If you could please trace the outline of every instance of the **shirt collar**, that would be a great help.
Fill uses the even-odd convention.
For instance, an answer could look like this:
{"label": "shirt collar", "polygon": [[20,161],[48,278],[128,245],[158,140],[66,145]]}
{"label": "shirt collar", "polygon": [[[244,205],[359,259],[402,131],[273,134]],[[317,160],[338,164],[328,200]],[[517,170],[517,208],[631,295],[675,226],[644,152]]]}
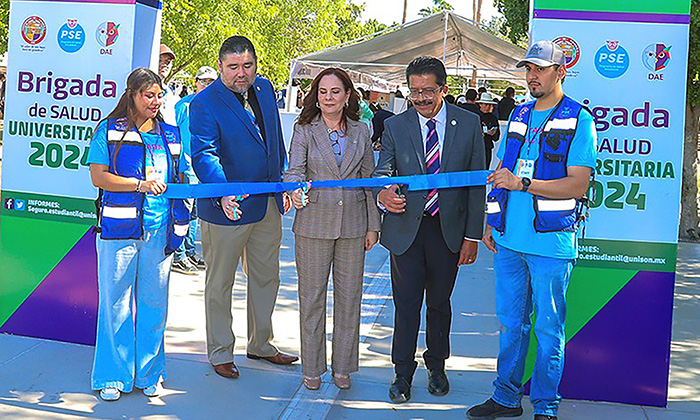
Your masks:
{"label": "shirt collar", "polygon": [[[441,109],[438,112],[433,118],[437,124],[442,124],[443,126],[446,124],[447,114],[446,106],[444,98],[441,105]],[[417,113],[418,115],[420,126],[424,127],[427,123],[429,119],[424,117],[419,113]]]}

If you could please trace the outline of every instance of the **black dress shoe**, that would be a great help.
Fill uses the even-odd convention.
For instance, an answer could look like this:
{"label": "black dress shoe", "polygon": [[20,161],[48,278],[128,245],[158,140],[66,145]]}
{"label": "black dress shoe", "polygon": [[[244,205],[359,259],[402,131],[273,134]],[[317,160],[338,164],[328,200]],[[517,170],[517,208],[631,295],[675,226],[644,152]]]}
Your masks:
{"label": "black dress shoe", "polygon": [[428,390],[430,394],[437,396],[442,396],[446,395],[449,391],[449,382],[446,374],[444,370],[429,370],[429,377]]}
{"label": "black dress shoe", "polygon": [[535,414],[534,420],[557,420],[557,416],[553,416],[547,415],[537,414],[536,416]]}
{"label": "black dress shoe", "polygon": [[479,405],[474,406],[467,411],[467,417],[471,420],[492,420],[501,417],[517,417],[522,415],[523,411],[522,407],[513,408],[507,407],[497,403],[492,399],[490,399]]}
{"label": "black dress shoe", "polygon": [[389,395],[392,401],[398,404],[406,402],[411,399],[411,384],[405,377],[400,375],[396,375],[390,387],[389,391]]}

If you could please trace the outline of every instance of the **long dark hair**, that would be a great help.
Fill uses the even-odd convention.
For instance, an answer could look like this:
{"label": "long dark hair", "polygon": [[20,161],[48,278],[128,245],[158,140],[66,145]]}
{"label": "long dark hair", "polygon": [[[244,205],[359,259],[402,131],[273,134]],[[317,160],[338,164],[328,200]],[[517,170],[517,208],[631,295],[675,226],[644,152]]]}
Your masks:
{"label": "long dark hair", "polygon": [[[162,79],[158,74],[146,68],[137,68],[131,72],[126,81],[126,88],[114,109],[107,115],[106,120],[113,120],[126,118],[126,126],[119,143],[117,144],[113,158],[113,165],[116,172],[116,159],[127,132],[136,127],[136,122],[137,116],[134,101],[134,96],[141,93],[156,83],[162,88]],[[164,122],[160,109],[154,118],[160,122]]]}
{"label": "long dark hair", "polygon": [[333,75],[340,79],[346,92],[350,92],[348,100],[348,104],[343,113],[342,122],[343,126],[347,126],[347,118],[355,121],[359,121],[359,95],[355,89],[352,81],[347,73],[343,69],[331,67],[323,70],[315,77],[310,87],[308,94],[304,98],[302,111],[298,119],[298,124],[303,125],[309,124],[316,116],[320,115],[321,111],[317,105],[319,85],[322,78],[327,75]]}

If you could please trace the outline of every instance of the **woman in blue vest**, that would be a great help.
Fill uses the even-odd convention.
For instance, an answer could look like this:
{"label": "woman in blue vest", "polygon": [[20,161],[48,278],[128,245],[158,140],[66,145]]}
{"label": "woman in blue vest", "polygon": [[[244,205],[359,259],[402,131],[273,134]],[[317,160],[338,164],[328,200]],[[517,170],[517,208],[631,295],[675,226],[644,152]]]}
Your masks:
{"label": "woman in blue vest", "polygon": [[122,392],[131,392],[134,386],[141,388],[148,397],[158,395],[161,381],[165,379],[164,332],[166,323],[168,283],[173,251],[178,248],[187,232],[190,217],[183,201],[161,197],[168,183],[178,182],[188,163],[180,155],[180,137],[177,127],[164,124],[160,113],[163,91],[161,77],[148,69],[138,68],[129,75],[126,89],[115,108],[97,127],[90,144],[88,159],[92,183],[100,189],[97,248],[98,262],[99,306],[96,345],[92,375],[92,389],[100,391],[101,398],[106,401],[117,400]]}

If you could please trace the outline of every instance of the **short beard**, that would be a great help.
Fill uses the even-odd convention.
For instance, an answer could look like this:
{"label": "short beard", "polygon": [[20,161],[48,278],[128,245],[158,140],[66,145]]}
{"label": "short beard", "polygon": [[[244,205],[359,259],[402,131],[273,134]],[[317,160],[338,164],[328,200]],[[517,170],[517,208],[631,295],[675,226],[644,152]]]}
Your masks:
{"label": "short beard", "polygon": [[541,91],[535,93],[531,89],[530,94],[533,98],[540,98],[544,96],[545,94],[545,93]]}

